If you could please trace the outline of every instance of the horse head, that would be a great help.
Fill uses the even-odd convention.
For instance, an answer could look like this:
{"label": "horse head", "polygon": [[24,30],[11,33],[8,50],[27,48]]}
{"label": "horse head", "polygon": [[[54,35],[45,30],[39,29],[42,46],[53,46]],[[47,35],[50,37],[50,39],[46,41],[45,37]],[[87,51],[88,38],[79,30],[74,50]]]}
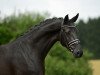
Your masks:
{"label": "horse head", "polygon": [[80,46],[80,42],[77,36],[77,29],[74,23],[77,19],[79,15],[78,13],[76,16],[75,16],[71,19],[69,19],[68,15],[66,15],[62,23],[61,27],[60,36],[60,40],[61,44],[67,48],[68,48],[68,50],[72,52],[75,57],[78,58],[82,56],[83,54],[83,52]]}

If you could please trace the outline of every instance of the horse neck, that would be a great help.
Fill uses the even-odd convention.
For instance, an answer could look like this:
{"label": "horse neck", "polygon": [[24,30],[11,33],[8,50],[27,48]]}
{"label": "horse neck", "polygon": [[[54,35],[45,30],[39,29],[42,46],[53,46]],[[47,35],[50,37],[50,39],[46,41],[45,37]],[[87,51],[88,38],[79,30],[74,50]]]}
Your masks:
{"label": "horse neck", "polygon": [[44,25],[46,26],[40,28],[36,33],[32,35],[30,39],[33,47],[34,48],[38,51],[38,53],[42,60],[44,60],[51,47],[53,46],[56,41],[58,41],[58,37],[61,26],[61,21],[56,21],[58,22],[54,22],[48,25]]}
{"label": "horse neck", "polygon": [[58,37],[61,26],[61,24],[62,20],[56,20],[58,21],[51,22],[46,25],[42,26],[39,28],[37,29],[39,30],[34,30],[36,31],[32,30],[20,38],[18,39],[22,41],[23,39],[24,43],[27,43],[25,44],[30,45],[28,46],[34,49],[31,49],[31,53],[32,51],[34,55],[34,52],[37,52],[37,56],[42,57],[40,59],[44,60],[51,47],[53,46],[56,41],[58,41]]}
{"label": "horse neck", "polygon": [[37,51],[38,49],[38,53],[42,60],[44,60],[46,56],[50,49],[57,40],[56,41],[56,36],[44,36],[43,38],[39,39],[40,40],[36,43],[35,44],[34,46]]}
{"label": "horse neck", "polygon": [[[59,23],[54,23],[51,25],[46,27],[46,25],[43,29],[42,31],[41,29],[39,33],[38,31],[39,34],[36,39],[35,38],[33,42],[35,42],[35,46],[37,49],[42,58],[40,58],[44,60],[46,56],[51,48],[55,43],[56,42],[58,41],[58,37],[60,29],[61,24],[58,22]],[[37,40],[37,41],[36,42],[36,40]]]}

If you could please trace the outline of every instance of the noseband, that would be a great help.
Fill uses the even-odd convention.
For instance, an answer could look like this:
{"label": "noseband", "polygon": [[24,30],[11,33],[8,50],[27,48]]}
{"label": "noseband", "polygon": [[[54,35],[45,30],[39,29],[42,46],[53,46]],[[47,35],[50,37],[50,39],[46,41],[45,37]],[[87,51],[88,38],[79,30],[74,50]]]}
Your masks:
{"label": "noseband", "polygon": [[[80,43],[79,39],[75,39],[71,41],[66,44],[71,51],[72,52],[75,50],[72,50],[71,46],[75,44],[76,44]],[[63,30],[62,29],[67,26],[67,27],[71,28],[74,27],[75,28],[77,26],[73,26],[63,25],[61,27],[61,32],[63,32]],[[64,35],[66,36],[65,32]],[[67,42],[66,39],[65,42]]]}

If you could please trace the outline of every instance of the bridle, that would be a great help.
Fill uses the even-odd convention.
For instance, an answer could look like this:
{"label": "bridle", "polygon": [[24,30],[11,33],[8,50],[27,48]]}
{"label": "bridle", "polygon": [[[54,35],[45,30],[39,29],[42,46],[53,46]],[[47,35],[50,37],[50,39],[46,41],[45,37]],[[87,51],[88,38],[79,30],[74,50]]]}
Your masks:
{"label": "bridle", "polygon": [[69,48],[71,45],[72,47],[72,45],[80,42],[79,39],[74,39],[76,40],[73,40],[69,42],[68,43]]}
{"label": "bridle", "polygon": [[[79,39],[75,39],[69,42],[66,41],[68,40],[63,40],[68,43],[66,45],[70,50],[71,52],[75,51],[71,48],[72,45],[80,43]],[[63,32],[65,36],[66,38],[66,36],[65,32],[63,30],[63,28],[67,26],[67,27],[72,28],[74,27],[75,28],[77,27],[74,25],[75,26],[63,25],[61,27],[60,39],[61,37],[61,32],[62,34]]]}

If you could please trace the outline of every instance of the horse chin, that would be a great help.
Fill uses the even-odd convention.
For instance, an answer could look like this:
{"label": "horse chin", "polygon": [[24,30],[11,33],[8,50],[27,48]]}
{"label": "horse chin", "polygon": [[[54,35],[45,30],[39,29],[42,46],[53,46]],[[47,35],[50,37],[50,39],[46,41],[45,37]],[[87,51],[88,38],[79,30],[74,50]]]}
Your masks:
{"label": "horse chin", "polygon": [[74,53],[73,54],[75,58],[79,58],[82,57],[83,53],[83,51],[81,50],[76,50],[72,52]]}

